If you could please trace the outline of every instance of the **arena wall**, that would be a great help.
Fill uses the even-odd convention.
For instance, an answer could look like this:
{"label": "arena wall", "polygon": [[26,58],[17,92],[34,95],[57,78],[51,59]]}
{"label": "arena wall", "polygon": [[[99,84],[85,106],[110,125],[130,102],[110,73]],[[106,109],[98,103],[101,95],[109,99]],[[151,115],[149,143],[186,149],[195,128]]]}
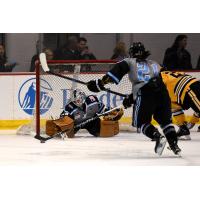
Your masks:
{"label": "arena wall", "polygon": [[[33,118],[34,110],[34,96],[30,95],[30,89],[35,89],[35,73],[15,73],[11,74],[0,74],[0,90],[2,94],[1,96],[0,113],[0,129],[15,129],[22,124],[30,122]],[[100,94],[99,98],[107,105],[109,104],[112,106],[120,105],[122,101],[122,98],[110,95],[111,94]],[[62,89],[60,94],[61,96],[59,104],[60,109],[56,110],[58,116],[61,111],[66,103],[66,99],[69,98],[69,94],[68,97],[66,91]],[[131,123],[131,110],[125,111],[125,116],[123,120],[127,123]],[[190,72],[188,73],[200,79],[200,72]],[[53,109],[54,105],[59,103],[56,99],[57,97],[56,95],[53,99],[52,107],[48,109]],[[57,90],[56,85],[49,84],[49,87],[53,90]],[[186,110],[187,116],[191,116],[193,110]],[[124,86],[120,88],[119,87],[119,91],[125,93],[125,88]],[[97,78],[103,76],[100,74],[96,74],[95,77]],[[49,110],[47,110],[46,113],[47,115]]]}

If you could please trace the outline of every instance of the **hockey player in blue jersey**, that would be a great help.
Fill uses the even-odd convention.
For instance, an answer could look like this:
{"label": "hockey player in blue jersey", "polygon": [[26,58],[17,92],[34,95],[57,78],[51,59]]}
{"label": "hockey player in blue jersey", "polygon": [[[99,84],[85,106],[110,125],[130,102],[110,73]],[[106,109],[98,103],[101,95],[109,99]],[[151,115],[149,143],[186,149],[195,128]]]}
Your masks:
{"label": "hockey player in blue jersey", "polygon": [[162,80],[160,73],[161,67],[158,63],[152,60],[146,58],[151,54],[145,48],[143,44],[139,42],[132,44],[129,50],[130,57],[123,60],[115,64],[111,70],[104,76],[100,79],[96,80],[92,80],[88,82],[88,88],[90,91],[97,92],[104,90],[104,86],[109,83],[113,83],[118,84],[127,73],[132,84],[132,94],[129,95],[129,97],[124,99],[123,103],[125,107],[131,107],[132,104],[134,104],[133,109],[133,125],[135,126],[143,132],[143,134],[150,138],[151,140],[156,141],[155,148],[155,152],[161,155],[165,145],[166,141],[164,137],[159,133],[158,129],[154,127],[151,123],[152,117],[156,120],[162,129],[164,134],[169,144],[171,150],[177,155],[181,150],[178,146],[178,142],[176,132],[171,120],[171,103],[169,95],[165,85]]}

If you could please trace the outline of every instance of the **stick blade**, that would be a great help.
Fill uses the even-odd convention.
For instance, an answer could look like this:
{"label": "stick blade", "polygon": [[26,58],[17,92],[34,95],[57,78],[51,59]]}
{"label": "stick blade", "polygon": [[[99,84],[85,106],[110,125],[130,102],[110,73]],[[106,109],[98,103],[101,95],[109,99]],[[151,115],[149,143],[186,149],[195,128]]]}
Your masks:
{"label": "stick blade", "polygon": [[46,55],[45,53],[40,53],[39,57],[40,61],[41,64],[44,71],[47,72],[49,71],[49,68],[47,64]]}

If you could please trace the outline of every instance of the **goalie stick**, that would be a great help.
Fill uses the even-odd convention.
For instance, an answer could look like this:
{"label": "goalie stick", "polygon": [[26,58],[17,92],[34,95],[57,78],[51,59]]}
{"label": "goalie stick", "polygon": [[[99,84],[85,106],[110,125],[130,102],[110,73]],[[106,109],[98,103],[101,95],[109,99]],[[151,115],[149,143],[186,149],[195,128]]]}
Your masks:
{"label": "goalie stick", "polygon": [[[49,69],[46,58],[46,54],[44,53],[40,53],[39,58],[40,58],[40,62],[42,67],[45,72],[59,77],[72,81],[82,84],[87,86],[88,83],[80,80],[65,76],[61,74],[53,72]],[[129,95],[124,94],[114,91],[111,90],[107,88],[106,88],[102,91],[106,91],[123,97],[127,97]]]}
{"label": "goalie stick", "polygon": [[[89,119],[81,123],[74,126],[74,129],[81,128],[86,124],[97,119],[102,116],[104,116],[117,109],[123,108],[123,105],[119,105],[121,106],[118,106],[102,113],[97,114],[99,113],[97,113],[95,117]],[[63,136],[63,135],[65,131],[60,131],[62,132],[59,132],[51,136],[47,137],[46,138],[39,135],[35,135],[37,136],[33,137],[37,139],[40,140],[41,143],[45,143],[46,141],[54,138],[58,136],[64,137]]]}

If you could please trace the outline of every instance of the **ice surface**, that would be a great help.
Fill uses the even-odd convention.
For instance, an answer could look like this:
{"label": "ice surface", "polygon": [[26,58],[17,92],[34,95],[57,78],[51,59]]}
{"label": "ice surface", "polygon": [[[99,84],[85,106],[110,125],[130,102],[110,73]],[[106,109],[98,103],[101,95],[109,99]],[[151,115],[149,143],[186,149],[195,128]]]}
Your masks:
{"label": "ice surface", "polygon": [[114,137],[110,138],[96,138],[86,133],[77,134],[76,138],[63,140],[59,139],[52,139],[43,144],[38,140],[35,139],[31,136],[22,136],[16,135],[11,132],[4,134],[6,132],[1,130],[0,139],[0,165],[31,165],[46,164],[61,165],[65,164],[69,165],[76,164],[93,164],[111,166],[136,166],[140,165],[145,166],[158,166],[162,165],[167,166],[193,166],[200,165],[200,133],[194,132],[191,133],[192,141],[179,141],[179,145],[182,150],[182,157],[180,158],[175,155],[169,150],[166,147],[161,157],[160,157],[154,153],[154,142],[152,142],[142,134],[132,133],[121,133]]}

